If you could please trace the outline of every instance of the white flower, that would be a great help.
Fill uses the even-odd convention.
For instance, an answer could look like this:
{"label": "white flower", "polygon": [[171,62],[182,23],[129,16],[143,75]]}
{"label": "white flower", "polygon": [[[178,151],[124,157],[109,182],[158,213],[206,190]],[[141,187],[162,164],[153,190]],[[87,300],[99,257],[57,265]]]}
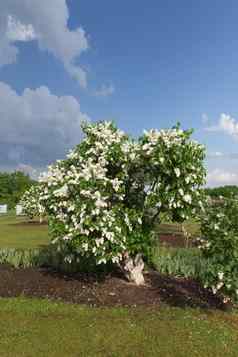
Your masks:
{"label": "white flower", "polygon": [[65,185],[60,188],[54,191],[53,194],[57,197],[63,197],[67,196],[68,192],[68,188],[67,185]]}
{"label": "white flower", "polygon": [[142,147],[142,149],[146,151],[151,148],[151,147],[150,143],[146,143],[148,144],[144,144]]}
{"label": "white flower", "polygon": [[117,192],[119,190],[121,182],[122,181],[118,180],[118,178],[114,178],[116,179],[112,180],[112,184],[115,191]]}
{"label": "white flower", "polygon": [[98,247],[104,243],[104,238],[102,237],[103,238],[99,238],[95,239],[95,240],[97,247]]}
{"label": "white flower", "polygon": [[220,290],[224,284],[223,282],[219,282],[216,287],[217,290]]}
{"label": "white flower", "polygon": [[137,155],[133,152],[134,153],[130,153],[130,158],[131,160],[135,160],[136,156]]}
{"label": "white flower", "polygon": [[83,243],[82,246],[82,247],[87,253],[88,249],[88,243]]}
{"label": "white flower", "polygon": [[107,259],[103,258],[99,260],[98,259],[98,263],[99,265],[103,263],[106,264],[106,260]]}
{"label": "white flower", "polygon": [[180,177],[180,173],[181,175],[180,170],[179,168],[175,168],[174,171],[176,176],[179,177]]}
{"label": "white flower", "polygon": [[181,196],[185,195],[184,194],[184,192],[182,188],[181,188],[178,190]]}
{"label": "white flower", "polygon": [[112,262],[115,263],[119,263],[119,259],[120,261],[119,257],[112,257]]}
{"label": "white flower", "polygon": [[212,287],[212,291],[214,295],[217,293],[217,288],[213,286]]}
{"label": "white flower", "polygon": [[188,203],[191,204],[192,203],[192,199],[191,195],[187,194],[186,193],[183,197],[183,200]]}
{"label": "white flower", "polygon": [[224,274],[223,272],[218,272],[218,276],[219,280],[223,280]]}
{"label": "white flower", "polygon": [[188,176],[185,178],[185,182],[188,184],[190,182],[190,178]]}

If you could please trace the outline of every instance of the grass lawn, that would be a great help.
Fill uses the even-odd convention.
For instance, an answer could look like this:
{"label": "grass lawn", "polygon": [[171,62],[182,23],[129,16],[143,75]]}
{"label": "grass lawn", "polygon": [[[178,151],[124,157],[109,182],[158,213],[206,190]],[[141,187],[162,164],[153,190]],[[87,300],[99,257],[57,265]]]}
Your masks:
{"label": "grass lawn", "polygon": [[[6,215],[0,215],[0,248],[20,248],[25,249],[36,248],[48,244],[50,239],[48,233],[48,229],[47,225],[31,224],[21,224],[26,223],[27,219],[26,217],[16,217],[14,213],[11,213]],[[168,223],[159,225],[157,230],[159,234],[182,234],[181,228],[181,224]],[[194,236],[198,235],[199,230],[199,226],[196,222],[192,221],[188,221],[185,225],[186,229]]]}
{"label": "grass lawn", "polygon": [[48,244],[49,240],[48,229],[47,225],[36,225],[32,224],[26,225],[20,225],[27,220],[26,217],[17,217],[12,213],[5,215],[0,215],[0,248],[18,248],[27,249],[39,247]]}
{"label": "grass lawn", "polygon": [[167,357],[182,357],[193,356],[202,357],[237,356],[238,346],[238,315],[214,311],[208,311],[163,307],[158,310],[129,309],[121,308],[92,308],[76,305],[51,302],[44,300],[33,300],[17,298],[13,299],[0,299],[0,357],[40,356],[49,357],[103,356],[140,357],[144,356]]}
{"label": "grass lawn", "polygon": [[[92,308],[84,306],[34,299],[18,298],[0,299],[0,357],[30,357],[34,356],[51,357],[74,357],[78,356],[93,357],[118,357],[141,357],[145,356],[166,357],[185,357],[189,356],[206,357],[238,357],[238,312],[226,313],[214,310],[184,309],[164,305],[157,308]],[[12,214],[5,216],[0,216],[0,247],[21,248],[34,248],[44,245],[49,242],[47,225],[22,224],[27,218],[17,218]],[[170,234],[169,229],[175,233],[179,231],[179,226],[168,224],[160,227],[159,230]],[[199,229],[198,224],[189,221],[191,231],[195,232]]]}

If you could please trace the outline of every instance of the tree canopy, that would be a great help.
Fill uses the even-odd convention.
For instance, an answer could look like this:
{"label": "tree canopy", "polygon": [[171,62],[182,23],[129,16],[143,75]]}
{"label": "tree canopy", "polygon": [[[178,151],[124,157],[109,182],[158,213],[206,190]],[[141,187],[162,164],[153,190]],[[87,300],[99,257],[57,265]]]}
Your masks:
{"label": "tree canopy", "polygon": [[138,254],[147,257],[150,244],[153,224],[155,219],[159,219],[160,213],[167,214],[170,219],[178,221],[183,221],[194,213],[197,206],[202,204],[200,196],[200,187],[204,184],[205,174],[203,163],[205,152],[204,147],[190,138],[192,131],[184,131],[177,127],[167,130],[150,130],[136,140],[131,138],[110,122],[102,122],[94,124],[86,124],[83,128],[86,137],[68,156],[65,160],[59,161],[49,167],[49,171],[41,180],[41,192],[40,199],[41,203],[46,209],[55,243],[59,245],[60,249],[65,251],[65,259],[71,261],[77,255],[92,255],[98,264],[111,262],[120,264],[129,257],[135,257],[135,264],[139,263]]}
{"label": "tree canopy", "polygon": [[15,206],[20,200],[24,192],[36,183],[36,182],[29,177],[29,175],[27,175],[20,171],[15,171],[17,172],[10,173],[4,172],[0,173],[0,204],[6,204],[11,208],[15,207]]}

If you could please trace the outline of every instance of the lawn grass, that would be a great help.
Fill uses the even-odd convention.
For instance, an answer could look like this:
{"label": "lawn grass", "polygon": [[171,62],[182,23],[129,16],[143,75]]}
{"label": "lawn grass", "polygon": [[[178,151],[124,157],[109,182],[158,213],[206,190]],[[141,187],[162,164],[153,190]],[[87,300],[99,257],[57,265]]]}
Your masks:
{"label": "lawn grass", "polygon": [[[48,244],[50,240],[48,233],[48,229],[47,225],[36,225],[32,224],[26,225],[20,225],[20,223],[26,222],[27,218],[23,216],[21,217],[16,217],[14,213],[10,212],[9,214],[5,215],[0,215],[0,248],[15,248],[26,249],[37,248]],[[182,234],[181,228],[181,224],[171,223],[164,223],[159,225],[156,231],[159,234]],[[199,226],[197,222],[193,221],[189,221],[184,224],[189,233],[191,233],[192,237],[199,235]]]}
{"label": "lawn grass", "polygon": [[27,249],[36,248],[48,244],[49,240],[48,229],[47,225],[36,225],[32,224],[26,225],[22,225],[18,224],[27,221],[27,217],[17,217],[12,213],[5,215],[0,215],[0,248],[16,248]]}
{"label": "lawn grass", "polygon": [[93,308],[76,305],[52,302],[45,300],[34,300],[19,298],[12,299],[0,299],[0,357],[39,356],[56,357],[74,357],[79,356],[96,357],[118,356],[125,357],[159,356],[166,357],[185,357],[189,356],[210,357],[228,357],[237,356],[238,346],[238,316],[235,312],[231,314],[215,311],[204,311],[186,308],[186,310],[180,308],[162,307],[157,310],[138,308],[134,309],[118,308]]}
{"label": "lawn grass", "polygon": [[[45,300],[18,298],[4,299],[0,297],[0,357],[30,357],[34,356],[61,357],[91,356],[136,357],[150,356],[177,357],[197,356],[202,357],[234,357],[238,356],[238,312],[228,313],[213,310],[185,309],[162,305],[159,309],[139,308],[94,308]],[[0,248],[19,248],[24,249],[35,248],[48,244],[49,240],[47,225],[35,225],[23,226],[17,224],[26,221],[25,217],[16,217],[11,214],[6,216],[0,216]],[[176,232],[180,229],[178,225],[162,225],[165,233]],[[189,221],[190,229],[194,232],[199,229],[198,224]],[[180,253],[179,260],[184,259]],[[191,254],[191,260],[195,259]]]}

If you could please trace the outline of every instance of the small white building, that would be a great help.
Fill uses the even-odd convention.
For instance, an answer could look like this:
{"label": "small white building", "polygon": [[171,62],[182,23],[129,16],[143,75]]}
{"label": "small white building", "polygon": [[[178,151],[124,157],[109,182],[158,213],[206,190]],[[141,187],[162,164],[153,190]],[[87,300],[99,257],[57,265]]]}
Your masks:
{"label": "small white building", "polygon": [[5,203],[4,205],[0,205],[0,214],[6,214],[7,212],[7,206]]}
{"label": "small white building", "polygon": [[22,205],[18,204],[16,206],[16,214],[17,216],[22,215],[24,215],[23,210],[23,209]]}

